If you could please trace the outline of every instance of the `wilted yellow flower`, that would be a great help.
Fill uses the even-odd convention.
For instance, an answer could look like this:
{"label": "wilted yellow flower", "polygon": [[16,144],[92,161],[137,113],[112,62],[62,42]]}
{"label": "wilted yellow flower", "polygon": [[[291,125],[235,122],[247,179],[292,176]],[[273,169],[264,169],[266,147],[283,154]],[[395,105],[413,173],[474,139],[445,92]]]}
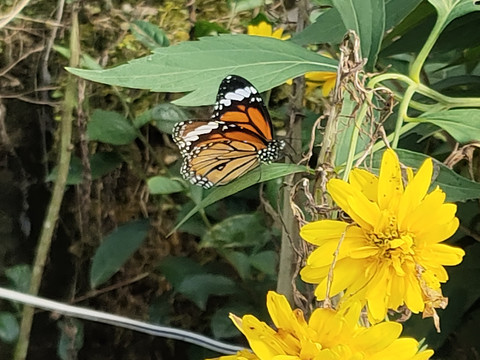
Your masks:
{"label": "wilted yellow flower", "polygon": [[[310,72],[305,74],[306,86],[306,93],[308,94],[312,92],[315,88],[322,86],[322,95],[326,97],[331,91],[334,88],[336,80],[336,72]],[[290,35],[283,35],[283,29],[279,28],[273,31],[272,25],[262,20],[258,25],[248,25],[247,32],[248,35],[262,36],[267,37],[271,37],[283,40],[286,40],[290,38]],[[293,80],[288,80],[287,84],[291,84]]]}
{"label": "wilted yellow flower", "polygon": [[[319,308],[313,311],[309,321],[305,320],[303,313],[300,309],[292,310],[285,297],[274,292],[269,292],[267,296],[267,307],[276,329],[274,329],[251,315],[246,315],[241,318],[234,315],[229,315],[237,327],[246,337],[254,354],[261,360],[285,359],[292,360],[426,360],[433,355],[433,350],[418,351],[419,344],[414,338],[399,338],[402,328],[401,324],[393,322],[387,322],[375,325],[368,328],[357,325],[357,319],[350,316],[344,316],[330,309]],[[245,356],[245,352],[238,353],[221,359],[236,360],[253,359]]]}
{"label": "wilted yellow flower", "polygon": [[367,305],[370,322],[379,322],[385,318],[387,309],[397,309],[403,304],[414,313],[423,312],[424,316],[433,316],[437,319],[435,308],[447,306],[447,299],[442,296],[441,285],[449,279],[444,266],[459,265],[464,255],[464,250],[441,243],[455,233],[460,223],[455,216],[456,204],[445,203],[445,193],[437,186],[432,192],[428,193],[433,171],[432,159],[426,159],[414,177],[411,167],[406,170],[406,186],[403,181],[399,160],[393,150],[386,150],[383,156],[379,176],[361,169],[353,169],[347,182],[335,178],[328,182],[327,189],[333,199],[352,219],[353,223],[336,220],[322,220],[310,223],[302,227],[300,234],[305,240],[318,246],[308,258],[306,267],[302,269],[301,276],[304,281],[318,285],[315,292],[318,299],[325,299],[329,273],[334,254],[342,238],[333,272],[329,296],[345,291],[340,305],[347,308],[353,304]]}

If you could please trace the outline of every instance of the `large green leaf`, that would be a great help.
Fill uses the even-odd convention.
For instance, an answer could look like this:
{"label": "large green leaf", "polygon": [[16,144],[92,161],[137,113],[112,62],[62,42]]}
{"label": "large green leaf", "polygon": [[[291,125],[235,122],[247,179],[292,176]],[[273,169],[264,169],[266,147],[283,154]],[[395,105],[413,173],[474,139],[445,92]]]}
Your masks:
{"label": "large green leaf", "polygon": [[90,271],[90,282],[92,289],[108,280],[111,276],[115,274],[140,246],[146,238],[149,226],[148,220],[136,220],[118,227],[107,236],[106,236],[94,255]]}
{"label": "large green leaf", "polygon": [[[339,166],[345,163],[347,159],[351,144],[352,135],[355,128],[354,124],[355,120],[352,116],[356,107],[358,107],[358,103],[352,99],[347,95],[344,99],[342,106],[341,112],[339,116],[339,120],[335,144],[335,167]],[[356,153],[360,152],[365,149],[370,141],[368,134],[370,133],[369,129],[370,125],[366,120],[361,126],[359,133],[358,141],[356,147]]]}
{"label": "large green leaf", "polygon": [[338,11],[336,8],[332,8],[327,10],[316,18],[315,22],[306,27],[303,31],[293,36],[291,41],[301,45],[325,43],[340,43],[342,39],[347,31]]}
{"label": "large green leaf", "polygon": [[476,11],[480,11],[480,5],[478,1],[470,0],[427,0],[436,8],[439,18],[443,20],[443,29],[454,19],[472,12]]}
{"label": "large green leaf", "polygon": [[[324,12],[315,19],[315,22],[308,26],[301,32],[293,36],[291,41],[301,45],[324,43],[339,43],[347,31],[340,15],[339,11],[335,8],[331,8]],[[385,0],[385,30],[391,29],[401,21],[420,4],[422,0]]]}
{"label": "large green leaf", "polygon": [[[446,201],[451,202],[463,202],[472,199],[476,199],[480,198],[480,183],[474,182],[456,173],[451,169],[447,167],[442,163],[437,160],[432,158],[436,170],[434,176],[435,177],[432,186],[433,187],[438,185],[446,194]],[[396,152],[401,162],[405,165],[413,168],[418,169],[421,165],[429,156],[415,152],[399,149],[395,149]],[[378,152],[374,154],[374,160],[373,167],[378,169],[381,159],[382,154]]]}
{"label": "large green leaf", "polygon": [[304,172],[308,172],[308,167],[292,164],[283,164],[277,163],[268,165],[264,164],[229,184],[217,187],[212,190],[209,190],[208,195],[195,206],[175,227],[172,231],[176,230],[192,216],[202,209],[222,199],[249,187],[257,183],[266,181],[288,175],[293,173]]}
{"label": "large green leaf", "polygon": [[398,24],[419,5],[423,0],[385,0],[385,30],[389,30]]}
{"label": "large green leaf", "polygon": [[474,141],[480,141],[480,109],[455,109],[451,110],[432,113],[426,113],[419,117],[411,120],[417,122],[429,122],[445,130],[457,141],[461,143],[466,143]]}
{"label": "large green leaf", "polygon": [[174,102],[179,105],[195,106],[213,104],[221,80],[227,75],[232,74],[243,76],[252,82],[261,92],[281,84],[287,80],[311,71],[336,71],[337,62],[305,49],[294,43],[266,37],[242,35],[221,35],[219,36],[202,38],[198,41],[184,42],[174,46],[156,49],[151,55],[138,59],[112,69],[96,71],[69,68],[69,72],[87,79],[107,84],[165,92],[193,92]]}
{"label": "large green leaf", "polygon": [[368,59],[366,66],[368,70],[372,70],[375,64],[385,29],[385,5],[384,0],[365,0],[361,1],[351,0],[333,0],[333,4],[338,11],[347,30],[354,30],[360,39],[361,52],[361,56]]}

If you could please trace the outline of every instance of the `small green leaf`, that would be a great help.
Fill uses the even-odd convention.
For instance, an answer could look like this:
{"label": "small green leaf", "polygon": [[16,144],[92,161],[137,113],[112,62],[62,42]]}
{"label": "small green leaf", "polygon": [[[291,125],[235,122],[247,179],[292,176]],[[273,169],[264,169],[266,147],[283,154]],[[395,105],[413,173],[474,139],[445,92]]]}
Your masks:
{"label": "small green leaf", "polygon": [[21,265],[16,265],[9,267],[5,269],[4,273],[6,277],[10,282],[11,288],[23,293],[28,293],[29,291],[31,275],[31,269],[30,265],[20,264]]}
{"label": "small green leaf", "polygon": [[19,325],[17,320],[14,315],[9,312],[0,312],[0,340],[6,343],[13,343],[17,339],[19,332]]}
{"label": "small green leaf", "polygon": [[480,11],[480,5],[478,1],[472,0],[428,0],[436,9],[439,17],[443,20],[443,25],[442,29],[446,27],[451,21],[459,17],[475,11]]}
{"label": "small green leaf", "polygon": [[260,247],[266,243],[270,237],[270,233],[265,226],[264,219],[258,214],[243,214],[230,217],[215,225],[211,229],[205,233],[200,243],[200,247],[212,247],[218,249],[258,246]]}
{"label": "small green leaf", "polygon": [[199,20],[195,22],[195,23],[193,31],[194,31],[194,37],[197,39],[204,36],[211,36],[221,34],[229,33],[229,31],[216,23],[207,21],[205,20]]}
{"label": "small green leaf", "polygon": [[160,194],[164,195],[184,191],[186,188],[183,180],[177,179],[173,179],[163,176],[156,176],[147,180],[148,189],[151,194]]}
{"label": "small green leaf", "polygon": [[166,324],[170,323],[170,318],[171,304],[170,299],[171,295],[171,291],[168,291],[157,297],[150,303],[148,311],[149,316],[148,317],[150,323],[157,324]]}
{"label": "small green leaf", "polygon": [[161,131],[168,134],[172,133],[173,126],[178,122],[187,120],[189,117],[187,113],[179,107],[170,103],[166,103],[155,106],[151,111],[151,116],[153,124],[156,127]]}
{"label": "small green leaf", "polygon": [[476,141],[480,141],[480,110],[476,109],[454,109],[452,110],[444,111],[433,113],[426,113],[417,118],[409,120],[413,122],[428,122],[437,126],[448,132],[455,140],[461,143],[466,143]]}
{"label": "small green leaf", "polygon": [[84,339],[84,332],[83,323],[79,320],[72,318],[67,318],[69,319],[59,321],[57,324],[60,330],[60,338],[57,347],[57,354],[61,360],[65,360],[76,359],[79,351],[83,347]]}
{"label": "small green leaf", "polygon": [[186,278],[194,275],[203,274],[207,273],[204,267],[199,264],[193,260],[187,257],[177,257],[169,256],[161,260],[161,261],[158,267],[162,274],[173,287],[176,291],[180,285]]}
{"label": "small green leaf", "polygon": [[[97,61],[87,54],[86,53],[82,53],[80,59],[80,66],[83,68],[90,70],[102,70],[102,68],[98,63]],[[54,45],[53,48],[56,51],[67,59],[70,59],[71,54],[70,49],[58,45]]]}
{"label": "small green leaf", "polygon": [[[446,202],[463,202],[472,199],[476,199],[480,198],[480,183],[474,182],[456,173],[437,160],[432,158],[433,163],[437,170],[436,173],[437,175],[431,187],[432,188],[438,185],[446,194]],[[401,162],[405,165],[413,168],[418,169],[425,160],[430,157],[426,155],[402,149],[397,149],[396,152]],[[382,154],[377,152],[373,157],[374,160],[373,167],[378,169],[381,161]]]}
{"label": "small green leaf", "polygon": [[263,164],[259,167],[249,172],[233,182],[224,186],[220,186],[209,191],[205,192],[209,194],[193,208],[175,227],[173,231],[177,229],[192,216],[200,210],[224,198],[247,188],[257,183],[266,181],[288,175],[289,174],[301,172],[308,172],[308,167],[292,164],[285,164],[275,163],[273,164]]}
{"label": "small green leaf", "polygon": [[209,296],[213,295],[220,296],[234,294],[236,291],[236,286],[233,280],[221,275],[207,274],[201,274],[199,275],[193,275],[185,279],[180,285],[177,290],[187,298],[195,303],[201,310],[205,310],[207,300]]}
{"label": "small green leaf", "polygon": [[235,269],[239,275],[242,279],[246,279],[250,276],[251,270],[250,262],[248,256],[242,252],[234,251],[224,251],[224,255],[226,258]]}
{"label": "small green leaf", "polygon": [[119,270],[137,249],[141,246],[147,235],[150,223],[146,220],[136,220],[120,226],[116,229],[106,236],[94,255],[90,272],[90,283],[92,288],[95,288],[106,281]]}
{"label": "small green leaf", "polygon": [[101,110],[96,109],[93,113],[87,127],[87,134],[90,141],[98,141],[115,145],[123,145],[131,143],[137,136],[137,131],[127,119],[122,115],[116,112]]}
{"label": "small green leaf", "polygon": [[68,68],[71,73],[90,80],[112,85],[144,89],[161,92],[192,92],[182,98],[174,101],[177,105],[196,106],[213,104],[221,81],[226,76],[232,74],[239,75],[251,81],[260,92],[270,89],[281,84],[290,79],[310,71],[337,71],[337,61],[317,54],[289,41],[284,41],[268,37],[226,34],[213,37],[204,37],[197,41],[189,41],[165,48],[157,48],[152,55],[131,61],[127,64],[106,70],[96,71]]}
{"label": "small green leaf", "polygon": [[136,20],[130,25],[130,29],[132,33],[136,38],[139,41],[144,45],[152,50],[160,47],[164,47],[169,46],[169,41],[164,31],[155,25],[149,22],[140,20]]}
{"label": "small green leaf", "polygon": [[[117,152],[100,152],[91,156],[89,160],[92,180],[98,179],[109,173],[119,167],[123,160]],[[83,166],[81,161],[77,156],[72,156],[67,179],[67,185],[77,185],[83,182]],[[47,176],[46,181],[53,181],[57,178],[58,172],[58,168],[54,167],[51,173]]]}
{"label": "small green leaf", "polygon": [[123,161],[122,157],[115,151],[109,152],[98,152],[94,154],[90,157],[90,164],[92,180],[98,179],[111,172],[119,167]]}
{"label": "small green leaf", "polygon": [[253,267],[262,272],[268,275],[275,275],[277,270],[276,265],[277,267],[277,262],[278,256],[276,252],[269,250],[257,253],[250,256],[250,262]]}

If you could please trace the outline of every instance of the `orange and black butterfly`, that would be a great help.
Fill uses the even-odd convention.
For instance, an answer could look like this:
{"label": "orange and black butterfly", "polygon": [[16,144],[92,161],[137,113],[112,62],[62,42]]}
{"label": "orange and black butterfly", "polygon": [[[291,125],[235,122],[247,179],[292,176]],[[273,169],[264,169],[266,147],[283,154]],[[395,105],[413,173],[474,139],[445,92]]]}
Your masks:
{"label": "orange and black butterfly", "polygon": [[262,99],[254,86],[241,76],[229,75],[221,82],[214,107],[214,111],[211,120],[199,121],[188,121],[177,123],[173,130],[173,138],[180,150],[184,161],[180,172],[184,178],[194,184],[208,188],[217,185],[225,185],[256,167],[261,163],[270,163],[278,159],[285,144],[283,140],[274,140],[271,119]]}

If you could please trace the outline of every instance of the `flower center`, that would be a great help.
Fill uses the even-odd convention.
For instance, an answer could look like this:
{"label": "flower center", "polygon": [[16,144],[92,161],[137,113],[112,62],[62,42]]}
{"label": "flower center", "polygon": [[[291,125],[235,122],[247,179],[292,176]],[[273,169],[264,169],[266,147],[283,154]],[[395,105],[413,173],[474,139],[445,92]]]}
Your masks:
{"label": "flower center", "polygon": [[404,273],[401,266],[407,259],[411,259],[415,253],[413,248],[415,247],[413,234],[409,233],[406,231],[398,229],[397,219],[395,215],[384,213],[374,230],[367,232],[367,237],[371,243],[373,245],[377,246],[379,250],[376,257],[385,261],[391,261],[398,275],[403,275]]}

